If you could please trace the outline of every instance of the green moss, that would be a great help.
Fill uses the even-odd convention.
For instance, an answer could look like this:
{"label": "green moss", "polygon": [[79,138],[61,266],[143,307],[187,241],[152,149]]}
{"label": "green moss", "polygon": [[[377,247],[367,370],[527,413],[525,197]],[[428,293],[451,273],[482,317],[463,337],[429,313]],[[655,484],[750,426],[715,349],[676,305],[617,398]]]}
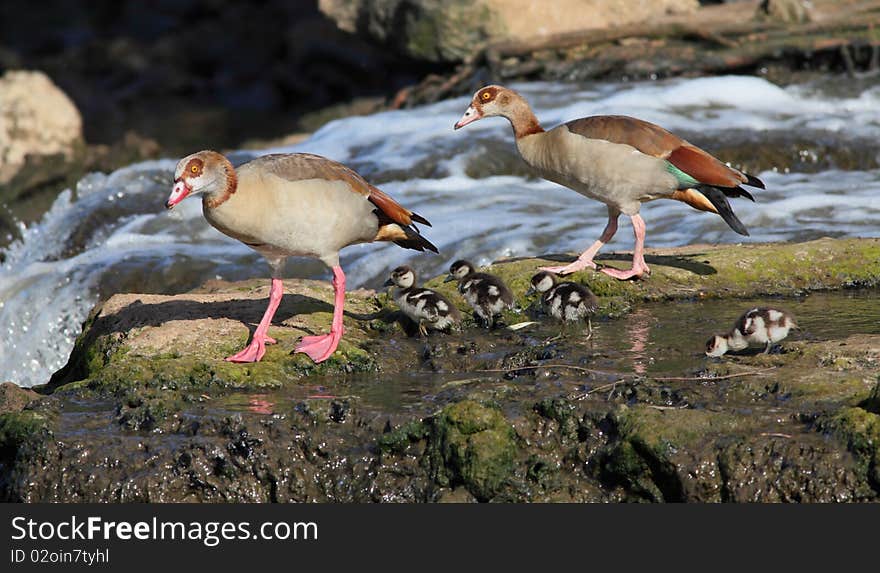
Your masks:
{"label": "green moss", "polygon": [[45,415],[29,410],[0,414],[0,460],[10,460],[15,458],[20,447],[30,440],[34,439],[48,427],[49,420]]}
{"label": "green moss", "polygon": [[428,430],[425,424],[420,420],[413,420],[406,423],[401,426],[381,435],[377,440],[377,445],[381,451],[390,453],[399,454],[403,452],[410,444],[424,439],[428,434]]}
{"label": "green moss", "polygon": [[516,448],[513,429],[498,410],[484,406],[471,400],[464,400],[446,408],[433,419],[433,431],[434,453],[440,466],[451,484],[463,484],[478,500],[485,501],[493,498],[512,473]]}
{"label": "green moss", "polygon": [[842,439],[850,450],[857,456],[875,489],[880,489],[880,415],[868,411],[859,407],[841,408],[841,410],[820,420],[817,426],[823,431],[832,433]]}
{"label": "green moss", "polygon": [[556,421],[559,426],[559,433],[566,438],[576,440],[579,426],[579,422],[576,413],[576,408],[570,401],[562,398],[547,398],[534,405],[534,409],[537,414],[545,418]]}
{"label": "green moss", "polygon": [[[587,285],[600,299],[599,315],[613,315],[639,302],[707,298],[738,297],[744,298],[766,295],[797,295],[812,290],[877,286],[880,282],[880,239],[823,239],[802,243],[786,243],[709,246],[693,246],[676,249],[674,253],[648,252],[647,259],[652,271],[651,276],[641,281],[620,281],[593,270],[581,271],[565,278]],[[525,309],[533,301],[525,298],[532,276],[541,266],[558,265],[560,261],[533,258],[496,262],[485,270],[501,277],[512,290],[519,305]],[[630,254],[618,255],[601,255],[596,259],[600,264],[623,268],[629,265]],[[428,286],[452,294],[455,301],[461,299],[436,278],[428,282]]]}
{"label": "green moss", "polygon": [[869,395],[860,405],[862,408],[871,413],[880,415],[880,378]]}
{"label": "green moss", "polygon": [[690,409],[669,409],[660,410],[642,404],[632,407],[623,406],[609,417],[616,428],[617,437],[604,449],[597,467],[598,477],[607,484],[621,486],[631,495],[652,501],[681,501],[685,499],[684,487],[674,460],[679,451],[689,452],[692,456],[705,447],[710,447],[719,436],[725,437],[750,434],[752,429],[753,418],[732,413]]}

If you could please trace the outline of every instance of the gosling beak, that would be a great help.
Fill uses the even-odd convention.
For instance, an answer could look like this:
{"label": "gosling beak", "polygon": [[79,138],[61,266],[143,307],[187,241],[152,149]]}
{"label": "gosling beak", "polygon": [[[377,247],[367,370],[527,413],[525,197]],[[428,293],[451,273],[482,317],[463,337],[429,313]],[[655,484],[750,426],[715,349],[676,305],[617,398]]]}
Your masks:
{"label": "gosling beak", "polygon": [[526,291],[525,296],[531,296],[535,294],[537,292],[534,287],[531,287]]}
{"label": "gosling beak", "polygon": [[454,129],[457,130],[466,125],[482,118],[483,117],[481,112],[478,112],[472,105],[467,108],[464,114],[458,122],[454,125]]}
{"label": "gosling beak", "polygon": [[394,284],[393,280],[390,278],[383,283],[383,287],[387,287],[395,285]]}
{"label": "gosling beak", "polygon": [[187,197],[191,192],[191,188],[189,188],[183,180],[179,179],[175,181],[173,189],[164,206],[168,209],[172,209],[177,204]]}
{"label": "gosling beak", "polygon": [[450,274],[446,276],[443,282],[446,283],[456,280],[456,278],[451,274]]}

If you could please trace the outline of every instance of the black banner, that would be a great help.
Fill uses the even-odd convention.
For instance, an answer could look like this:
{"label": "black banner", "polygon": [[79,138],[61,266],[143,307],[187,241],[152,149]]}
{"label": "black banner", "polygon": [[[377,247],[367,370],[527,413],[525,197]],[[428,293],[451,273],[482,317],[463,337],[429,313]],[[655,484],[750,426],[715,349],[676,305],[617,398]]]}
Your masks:
{"label": "black banner", "polygon": [[623,558],[629,564],[667,554],[668,559],[694,559],[701,555],[716,562],[720,554],[726,562],[749,564],[753,556],[775,546],[777,553],[761,560],[780,558],[788,565],[816,554],[828,556],[836,540],[852,548],[871,548],[872,526],[858,527],[859,516],[874,521],[877,506],[754,506],[530,505],[100,505],[3,505],[2,510],[2,571],[65,570],[136,570],[192,564],[224,571],[242,567],[267,567],[271,564],[320,565],[331,572],[345,565],[371,564],[386,570],[414,569],[428,563],[446,563],[464,572],[480,566],[513,566],[515,571],[529,562],[557,566],[567,562],[585,567]]}

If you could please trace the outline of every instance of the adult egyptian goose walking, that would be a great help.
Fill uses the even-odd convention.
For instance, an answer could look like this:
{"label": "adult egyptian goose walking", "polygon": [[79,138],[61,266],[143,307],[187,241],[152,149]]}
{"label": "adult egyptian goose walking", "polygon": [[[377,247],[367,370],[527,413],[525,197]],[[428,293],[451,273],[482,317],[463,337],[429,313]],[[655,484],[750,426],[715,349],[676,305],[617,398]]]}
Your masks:
{"label": "adult egyptian goose walking", "polygon": [[639,278],[650,272],[644,258],[645,224],[639,213],[641,203],[663,197],[681,201],[696,209],[719,214],[730,227],[739,234],[748,235],[748,231],[732,211],[726,197],[745,197],[753,201],[753,196],[739,185],[765,188],[758,178],[729,167],[708,153],[652,123],[626,116],[594,116],[573,120],[545,132],[525,100],[518,92],[492,84],[477,91],[464,115],[455,125],[455,130],[484,117],[501,116],[509,120],[513,128],[518,150],[523,159],[544,178],[570,188],[585,196],[606,203],[609,215],[608,222],[600,238],[571,264],[542,269],[565,275],[588,267],[596,269],[593,257],[616,233],[618,217],[622,213],[631,217],[635,235],[635,244],[632,269],[602,268],[602,272],[619,279]]}
{"label": "adult egyptian goose walking", "polygon": [[189,195],[201,193],[204,216],[210,224],[223,233],[242,242],[264,256],[270,265],[272,278],[268,306],[248,346],[225,360],[236,362],[258,362],[265,353],[265,345],[276,342],[266,334],[283,295],[281,274],[284,261],[290,256],[316,257],[332,269],[335,295],[333,319],[329,334],[304,337],[294,351],[306,354],[316,362],[325,361],[335,351],[343,333],[343,309],[345,289],[345,276],[339,262],[339,250],[351,244],[379,241],[391,241],[405,248],[437,252],[437,248],[420,234],[413,222],[431,225],[426,219],[406,209],[344,165],[316,155],[300,153],[266,155],[234,168],[226,157],[214,151],[201,151],[181,159],[174,173],[174,186],[165,206],[170,209]]}

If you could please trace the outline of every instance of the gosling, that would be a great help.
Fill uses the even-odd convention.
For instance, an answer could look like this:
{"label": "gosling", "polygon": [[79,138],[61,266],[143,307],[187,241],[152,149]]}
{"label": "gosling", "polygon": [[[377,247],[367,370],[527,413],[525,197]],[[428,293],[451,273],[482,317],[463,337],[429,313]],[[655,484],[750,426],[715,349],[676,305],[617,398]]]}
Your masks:
{"label": "gosling", "polygon": [[765,344],[764,354],[769,353],[772,345],[786,338],[792,328],[798,328],[793,315],[778,309],[759,307],[750,310],[743,314],[736,322],[732,330],[728,333],[714,336],[707,341],[706,348],[706,355],[712,357],[719,357],[730,351],[742,350],[751,345]]}
{"label": "gosling", "polygon": [[389,279],[385,282],[384,286],[397,286],[393,296],[402,313],[418,325],[419,332],[423,336],[427,336],[427,329],[447,331],[459,323],[461,319],[460,311],[447,299],[441,294],[431,289],[415,287],[415,272],[409,266],[400,266],[393,270]]}
{"label": "gosling", "polygon": [[485,327],[492,328],[495,324],[496,317],[501,314],[503,310],[512,308],[514,303],[513,294],[500,278],[494,275],[482,272],[477,272],[473,264],[465,260],[459,260],[450,265],[449,274],[443,282],[458,281],[458,289],[467,303],[471,306],[475,314],[482,322]]}
{"label": "gosling", "polygon": [[545,311],[554,318],[567,322],[572,322],[587,319],[589,339],[592,335],[591,315],[595,313],[598,307],[598,299],[590,289],[583,285],[572,282],[565,282],[557,283],[556,276],[549,272],[543,271],[534,275],[531,280],[531,287],[527,293],[527,295],[537,292],[541,294],[542,305]]}

